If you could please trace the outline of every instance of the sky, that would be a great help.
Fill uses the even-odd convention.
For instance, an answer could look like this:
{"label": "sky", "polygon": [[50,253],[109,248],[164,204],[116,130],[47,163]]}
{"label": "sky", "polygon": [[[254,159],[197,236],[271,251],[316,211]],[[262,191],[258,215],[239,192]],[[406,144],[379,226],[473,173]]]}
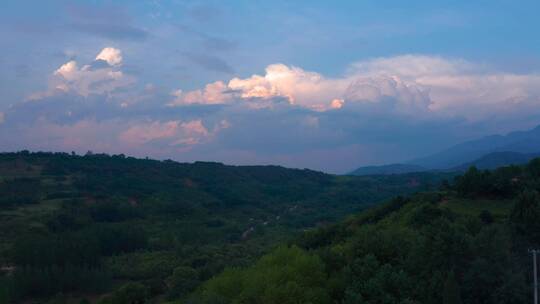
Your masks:
{"label": "sky", "polygon": [[47,1],[3,0],[0,6],[0,151],[73,151],[82,154],[88,151],[183,161],[215,161],[238,165],[271,164],[336,173],[348,172],[359,166],[400,162],[439,151],[457,143],[488,135],[535,127],[540,119],[540,1],[158,1]]}

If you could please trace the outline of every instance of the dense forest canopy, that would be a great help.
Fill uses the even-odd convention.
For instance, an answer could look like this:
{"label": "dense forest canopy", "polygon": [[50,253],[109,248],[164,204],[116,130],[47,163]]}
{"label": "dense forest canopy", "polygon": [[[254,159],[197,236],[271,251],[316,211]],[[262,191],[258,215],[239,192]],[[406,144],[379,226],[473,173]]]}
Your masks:
{"label": "dense forest canopy", "polygon": [[203,284],[192,297],[194,303],[469,303],[526,303],[532,299],[532,278],[531,259],[527,249],[540,247],[540,159],[534,159],[526,167],[506,167],[491,171],[480,171],[473,167],[462,176],[457,177],[453,186],[444,185],[439,191],[423,192],[406,198],[398,197],[337,224],[307,232],[286,246],[279,247],[248,268],[230,268]]}
{"label": "dense forest canopy", "polygon": [[[87,154],[83,156],[64,153],[32,153],[24,152],[0,154],[0,264],[2,271],[0,297],[4,301],[80,299],[87,298],[97,302],[130,303],[139,297],[159,302],[185,299],[205,282],[228,267],[241,267],[250,265],[259,257],[278,244],[292,240],[304,231],[326,226],[395,195],[433,189],[444,179],[453,178],[451,173],[424,173],[388,176],[335,176],[309,170],[288,169],[276,166],[227,166],[219,163],[197,162],[192,164],[131,158],[123,155]],[[298,251],[298,259],[302,259],[303,252]]]}
{"label": "dense forest canopy", "polygon": [[332,303],[522,303],[530,299],[532,282],[529,249],[540,247],[540,159],[534,159],[525,166],[504,167],[491,171],[471,168],[460,177],[450,173],[427,173],[361,177],[328,175],[318,172],[270,166],[237,167],[214,163],[187,164],[107,155],[78,155],[22,152],[0,155],[1,227],[1,254],[0,301],[7,302],[36,301],[55,303]]}

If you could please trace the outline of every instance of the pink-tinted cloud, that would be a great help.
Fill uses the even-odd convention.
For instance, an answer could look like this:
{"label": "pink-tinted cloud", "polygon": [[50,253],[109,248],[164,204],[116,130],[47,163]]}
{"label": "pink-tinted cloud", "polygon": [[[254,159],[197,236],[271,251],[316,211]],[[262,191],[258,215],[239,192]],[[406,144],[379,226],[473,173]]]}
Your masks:
{"label": "pink-tinted cloud", "polygon": [[217,81],[206,85],[204,89],[191,91],[185,93],[181,90],[175,90],[172,94],[176,98],[169,104],[172,106],[182,105],[197,104],[221,104],[226,103],[232,100],[232,96],[227,92],[229,89],[226,84],[221,81]]}
{"label": "pink-tinted cloud", "polygon": [[271,106],[267,101],[274,98],[283,98],[293,105],[317,111],[324,111],[332,109],[342,109],[345,104],[372,102],[380,102],[390,98],[396,101],[395,110],[401,113],[417,115],[421,113],[429,115],[454,115],[476,120],[491,115],[496,111],[505,111],[508,107],[540,105],[540,74],[516,74],[494,71],[485,66],[458,59],[450,59],[434,56],[404,55],[394,57],[373,59],[355,63],[350,66],[345,77],[329,78],[318,73],[304,70],[298,67],[274,64],[268,66],[264,75],[255,75],[245,78],[233,78],[227,82],[220,81],[207,85],[204,89],[179,94],[173,104],[199,103],[204,104],[227,103],[233,101],[250,101],[249,105],[256,108]]}
{"label": "pink-tinted cloud", "polygon": [[166,140],[168,146],[191,146],[199,144],[208,140],[222,129],[229,126],[228,122],[223,122],[216,126],[213,130],[209,131],[204,125],[201,119],[184,122],[178,120],[162,122],[158,121],[137,123],[131,126],[119,135],[119,139],[123,142],[130,145],[138,146],[160,140]]}

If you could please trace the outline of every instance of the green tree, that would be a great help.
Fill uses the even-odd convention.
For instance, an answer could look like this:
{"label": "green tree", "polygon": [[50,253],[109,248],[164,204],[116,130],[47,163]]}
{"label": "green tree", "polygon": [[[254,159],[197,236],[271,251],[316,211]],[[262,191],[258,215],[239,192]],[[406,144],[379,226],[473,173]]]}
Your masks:
{"label": "green tree", "polygon": [[172,299],[173,298],[177,298],[185,295],[196,287],[199,283],[197,271],[191,267],[181,266],[174,269],[173,273],[167,280],[167,284],[169,288],[168,297]]}
{"label": "green tree", "polygon": [[442,296],[443,298],[443,304],[460,304],[462,303],[459,286],[454,273],[452,270],[448,275],[445,282]]}
{"label": "green tree", "polygon": [[118,304],[142,304],[146,302],[149,296],[149,292],[147,288],[140,283],[132,282],[124,285],[114,292],[112,296],[104,298],[101,302],[103,304],[107,304],[111,303]]}
{"label": "green tree", "polygon": [[538,220],[540,217],[540,194],[535,190],[526,190],[519,195],[510,216],[511,221],[518,234],[526,236],[533,241],[540,241],[540,221]]}
{"label": "green tree", "polygon": [[532,160],[531,160],[528,165],[527,167],[529,172],[533,178],[540,178],[540,158],[536,158]]}
{"label": "green tree", "polygon": [[213,303],[221,301],[227,303],[254,303],[277,304],[310,303],[314,304],[321,303],[329,303],[330,299],[325,285],[327,280],[322,261],[316,256],[309,254],[296,246],[291,247],[281,247],[260,259],[254,266],[244,269],[230,269],[207,282],[202,288],[201,297],[204,303]]}
{"label": "green tree", "polygon": [[487,210],[482,210],[482,211],[479,216],[480,220],[485,224],[490,224],[494,222],[494,219],[492,213]]}

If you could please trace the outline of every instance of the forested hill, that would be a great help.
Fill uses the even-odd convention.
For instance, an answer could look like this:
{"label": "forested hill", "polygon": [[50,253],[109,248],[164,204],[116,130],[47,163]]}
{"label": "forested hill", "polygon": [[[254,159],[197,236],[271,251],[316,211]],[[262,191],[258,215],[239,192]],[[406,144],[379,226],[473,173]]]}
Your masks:
{"label": "forested hill", "polygon": [[463,176],[457,177],[451,187],[444,187],[438,191],[423,192],[407,197],[397,197],[386,203],[370,209],[335,225],[308,231],[296,240],[275,250],[247,268],[231,268],[207,282],[192,295],[193,303],[420,303],[424,304],[477,303],[526,303],[532,300],[532,259],[527,249],[540,247],[540,158],[522,167],[505,167],[492,171],[482,171],[472,167]]}
{"label": "forested hill", "polygon": [[88,154],[84,156],[62,153],[20,153],[0,153],[0,302],[34,300],[39,302],[88,299],[95,302],[131,303],[130,296],[144,298],[156,302],[183,298],[204,282],[227,267],[248,265],[272,247],[297,235],[306,229],[326,225],[392,196],[436,188],[439,183],[452,175],[427,173],[369,177],[335,176],[309,170],[288,169],[276,166],[227,166],[219,163],[197,162],[192,164],[131,158],[120,155]]}

